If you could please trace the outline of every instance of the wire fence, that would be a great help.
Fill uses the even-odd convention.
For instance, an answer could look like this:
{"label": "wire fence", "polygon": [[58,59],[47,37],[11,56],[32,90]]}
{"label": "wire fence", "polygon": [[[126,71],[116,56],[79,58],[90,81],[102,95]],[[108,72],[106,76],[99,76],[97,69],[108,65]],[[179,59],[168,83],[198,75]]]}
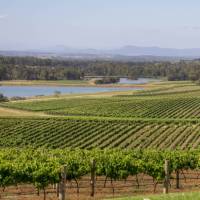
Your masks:
{"label": "wire fence", "polygon": [[[91,181],[90,176],[86,176],[81,179],[76,181],[74,180],[66,182],[66,189],[65,193],[66,195],[66,199],[72,200],[75,199],[83,200],[92,199],[101,199],[109,197],[114,197],[130,195],[133,196],[146,194],[151,193],[163,193],[164,181],[156,181],[151,177],[144,174],[140,174],[136,176],[131,176],[126,180],[111,180],[105,177],[95,177],[94,190],[94,197],[90,197],[92,188],[91,187]],[[195,191],[200,189],[200,171],[180,171],[177,179],[177,173],[170,174],[169,183],[169,192],[178,192],[189,191],[194,190]],[[0,190],[0,199],[19,200],[26,200],[24,199],[33,200],[39,200],[44,199],[43,195],[43,191],[39,191],[32,185],[18,185],[5,188],[4,192],[2,187]],[[49,185],[46,189],[47,197],[46,195],[46,200],[58,200],[58,192],[57,185]]]}

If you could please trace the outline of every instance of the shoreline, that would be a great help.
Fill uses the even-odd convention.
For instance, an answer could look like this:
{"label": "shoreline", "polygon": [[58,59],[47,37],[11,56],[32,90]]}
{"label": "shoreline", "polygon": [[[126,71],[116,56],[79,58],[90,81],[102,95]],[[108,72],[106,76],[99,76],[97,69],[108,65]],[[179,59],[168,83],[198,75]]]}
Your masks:
{"label": "shoreline", "polygon": [[68,83],[50,82],[42,82],[20,81],[0,81],[0,87],[3,86],[32,86],[39,87],[43,86],[50,87],[86,87],[103,88],[139,88],[147,88],[152,87],[152,86],[151,82],[142,84],[106,84],[97,85],[89,83]]}

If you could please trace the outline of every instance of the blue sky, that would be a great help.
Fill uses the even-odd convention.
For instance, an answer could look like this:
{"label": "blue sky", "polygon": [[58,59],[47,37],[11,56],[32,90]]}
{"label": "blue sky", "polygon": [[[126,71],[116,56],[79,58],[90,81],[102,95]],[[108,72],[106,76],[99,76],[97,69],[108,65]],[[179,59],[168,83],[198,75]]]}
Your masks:
{"label": "blue sky", "polygon": [[26,49],[47,47],[51,47],[57,45],[63,45],[78,48],[117,48],[126,45],[151,46],[185,48],[200,47],[200,0],[0,0],[0,49]]}

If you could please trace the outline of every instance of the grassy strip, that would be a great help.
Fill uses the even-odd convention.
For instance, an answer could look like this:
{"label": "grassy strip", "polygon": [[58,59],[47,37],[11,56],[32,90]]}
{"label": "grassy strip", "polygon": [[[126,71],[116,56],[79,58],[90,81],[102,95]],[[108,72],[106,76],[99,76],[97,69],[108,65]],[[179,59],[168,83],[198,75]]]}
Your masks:
{"label": "grassy strip", "polygon": [[143,196],[133,197],[117,198],[114,200],[199,200],[200,198],[200,193],[195,192],[193,193],[180,193],[164,195],[155,195]]}
{"label": "grassy strip", "polygon": [[11,117],[16,117],[20,116],[25,117],[40,116],[45,117],[43,116],[47,116],[48,115],[42,112],[34,112],[21,110],[6,108],[0,107],[0,116],[3,117],[1,116],[6,117],[6,116]]}
{"label": "grassy strip", "polygon": [[13,81],[0,81],[0,85],[5,86],[54,86],[73,87],[98,87],[117,88],[147,88],[152,87],[152,85],[151,83],[147,84],[114,84],[94,84],[89,81],[83,80],[63,80],[51,81],[35,80],[31,81],[27,80],[19,80]]}
{"label": "grassy strip", "polygon": [[14,86],[18,85],[19,86],[27,86],[36,85],[36,86],[44,85],[48,86],[47,85],[53,86],[52,85],[58,86],[59,84],[60,86],[65,85],[63,86],[68,85],[82,85],[89,84],[89,82],[88,81],[80,80],[60,80],[54,81],[38,80],[34,80],[30,81],[26,80],[18,80],[14,81],[1,81],[0,83],[1,85]]}
{"label": "grassy strip", "polygon": [[174,124],[188,124],[188,123],[192,124],[196,124],[200,123],[200,119],[169,119],[151,118],[121,118],[109,117],[83,116],[59,116],[53,115],[39,116],[26,116],[26,117],[20,116],[1,116],[0,114],[0,119],[27,119],[27,117],[29,118],[36,119],[48,119],[61,120],[65,120],[84,121],[101,121],[111,122],[130,123],[139,122],[144,123],[142,122],[151,123],[157,123]]}

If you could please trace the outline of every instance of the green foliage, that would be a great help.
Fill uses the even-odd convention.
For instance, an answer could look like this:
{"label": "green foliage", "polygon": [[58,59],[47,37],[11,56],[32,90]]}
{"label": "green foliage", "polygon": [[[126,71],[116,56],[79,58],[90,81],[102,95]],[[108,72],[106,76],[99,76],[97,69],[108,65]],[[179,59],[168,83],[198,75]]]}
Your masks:
{"label": "green foliage", "polygon": [[103,148],[113,148],[142,149],[147,148],[166,149],[174,149],[178,148],[183,149],[198,148],[200,144],[200,97],[199,99],[200,87],[185,83],[172,85],[170,84],[159,89],[141,91],[129,96],[102,98],[63,98],[39,101],[23,101],[4,103],[0,104],[3,106],[20,109],[36,111],[41,111],[53,114],[64,115],[68,115],[64,117],[41,118],[37,119],[33,118],[0,118],[0,147],[14,147],[18,146],[22,147],[32,145],[35,147],[64,148],[68,147],[90,149],[96,147]]}
{"label": "green foliage", "polygon": [[183,149],[198,148],[200,141],[200,126],[199,121],[179,121],[175,122],[171,121],[161,121],[157,120],[153,121],[148,119],[129,120],[103,119],[89,119],[73,118],[69,119],[57,118],[0,118],[0,147],[24,147],[29,146],[55,148],[66,148],[66,147],[90,149],[97,147],[102,149],[106,148],[137,149],[153,148],[160,149],[174,149],[178,148]]}
{"label": "green foliage", "polygon": [[0,102],[4,102],[8,101],[8,98],[4,96],[4,95],[0,93]]}
{"label": "green foliage", "polygon": [[[58,115],[65,116],[92,116],[103,117],[126,118],[146,118],[169,119],[200,119],[200,112],[197,111],[200,109],[200,86],[181,85],[177,86],[173,88],[172,86],[160,89],[153,90],[139,91],[132,95],[126,96],[122,96],[107,98],[72,98],[68,99],[63,98],[44,101],[40,100],[27,102],[20,101],[16,102],[10,102],[2,104],[2,106],[26,110],[35,111],[42,111],[48,114]],[[187,96],[185,95],[187,92]]]}
{"label": "green foliage", "polygon": [[121,80],[119,78],[109,77],[104,77],[106,78],[97,79],[93,82],[96,84],[108,84],[117,83]]}
{"label": "green foliage", "polygon": [[12,57],[0,56],[0,80],[13,80],[17,79],[34,80],[43,80],[80,79],[85,75],[94,76],[125,76],[137,78],[140,77],[167,77],[168,79],[173,81],[178,80],[199,80],[200,76],[200,72],[199,68],[200,64],[199,60],[190,61],[170,62],[146,62],[142,61],[138,62],[136,61],[128,62],[122,61],[84,60],[67,60],[51,59],[47,59],[32,57]]}
{"label": "green foliage", "polygon": [[0,149],[0,186],[5,188],[10,185],[15,185],[21,183],[31,183],[39,189],[45,189],[50,184],[58,183],[60,180],[60,173],[63,166],[66,166],[67,180],[77,180],[91,172],[90,164],[92,160],[96,160],[96,174],[100,176],[105,176],[113,180],[125,180],[128,176],[143,173],[148,175],[154,178],[154,180],[163,181],[164,177],[164,163],[165,159],[168,159],[170,163],[170,173],[177,170],[188,169],[199,169],[199,164],[200,152],[192,150],[186,152],[178,150],[174,151],[167,151],[145,150],[141,151],[135,150],[124,150],[114,149],[110,150],[106,149],[105,150],[95,149],[89,151],[77,149],[72,150],[68,149],[58,150],[60,149],[50,150],[41,148],[39,149],[28,148],[24,149],[4,148],[6,149]]}

